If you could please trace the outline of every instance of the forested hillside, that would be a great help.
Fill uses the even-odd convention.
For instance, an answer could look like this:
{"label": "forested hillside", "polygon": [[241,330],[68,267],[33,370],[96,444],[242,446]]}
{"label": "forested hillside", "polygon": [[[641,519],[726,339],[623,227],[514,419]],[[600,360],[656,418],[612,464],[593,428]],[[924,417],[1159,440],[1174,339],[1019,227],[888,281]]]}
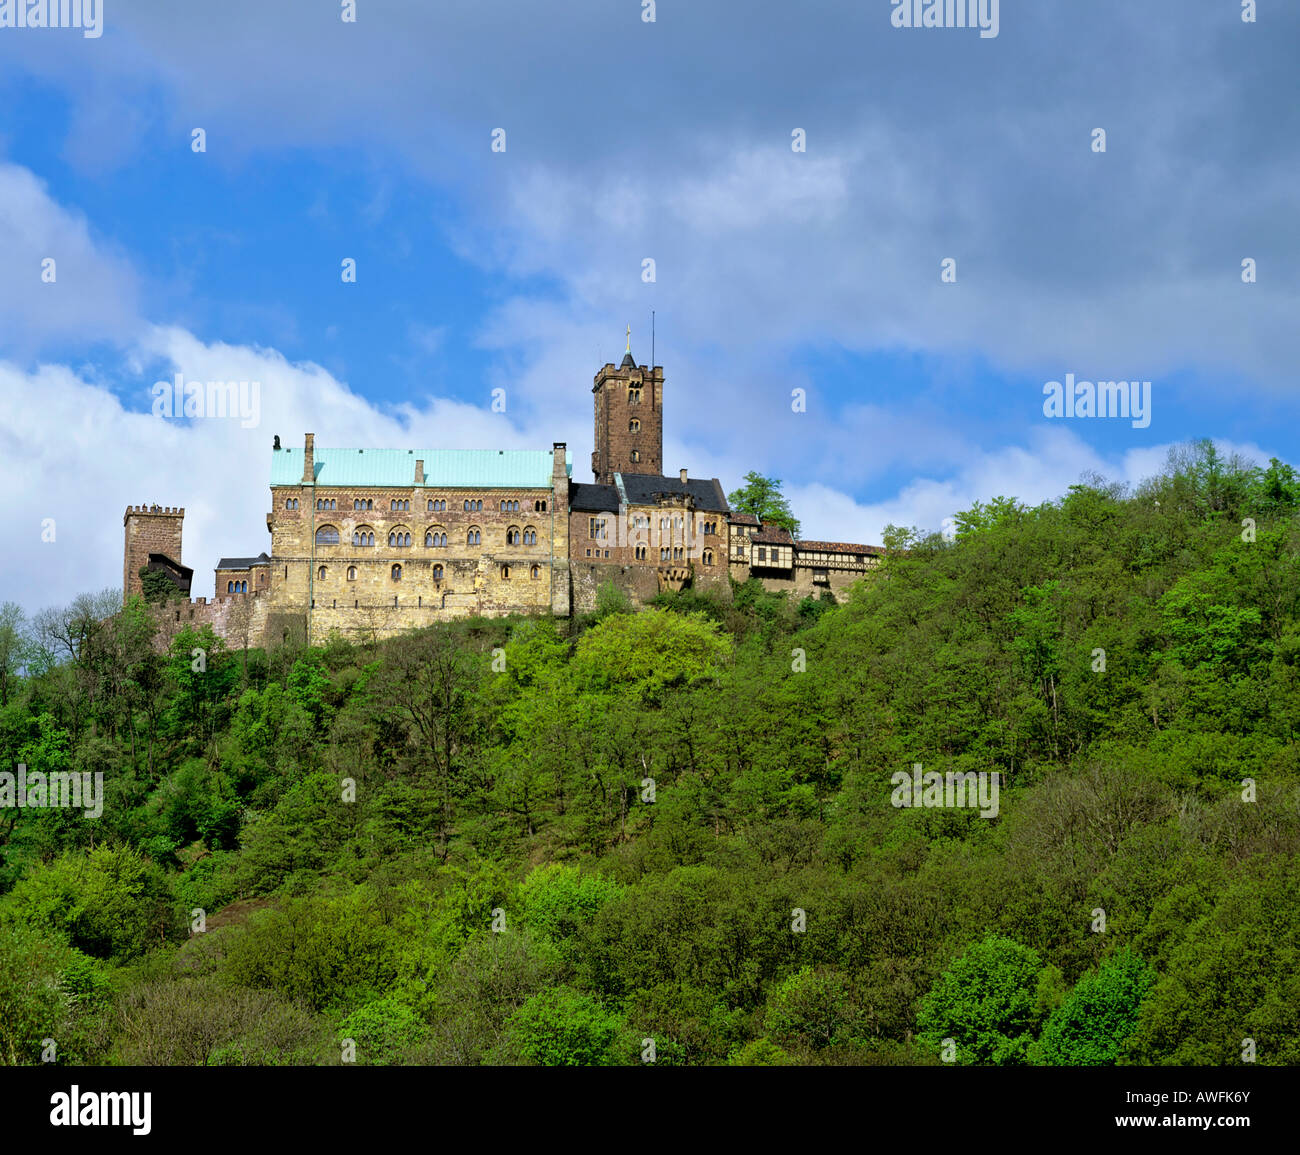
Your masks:
{"label": "forested hillside", "polygon": [[[1000,500],[958,516],[955,541],[891,530],[887,561],[847,599],[791,601],[744,584],[730,605],[683,593],[634,613],[607,590],[593,620],[513,619],[453,623],[381,643],[227,653],[211,634],[183,631],[161,650],[142,602],[99,622],[93,598],[28,625],[12,608],[0,621],[0,769],[103,772],[103,816],[58,809],[0,809],[0,1062],[37,1063],[53,1042],[60,1062],[111,1063],[747,1064],[1132,1063],[1300,1064],[1300,478],[1285,464],[1251,469],[1199,445],[1132,494],[1096,480],[1036,509]],[[1000,812],[895,807],[891,775],[924,769],[1001,773]]]}

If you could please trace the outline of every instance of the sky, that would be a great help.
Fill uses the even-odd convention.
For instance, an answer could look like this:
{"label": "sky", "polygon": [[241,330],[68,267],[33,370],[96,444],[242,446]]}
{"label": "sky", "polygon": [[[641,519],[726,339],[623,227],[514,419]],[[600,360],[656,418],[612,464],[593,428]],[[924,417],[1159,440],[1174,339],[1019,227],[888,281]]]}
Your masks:
{"label": "sky", "polygon": [[[183,560],[207,596],[216,559],[265,550],[271,439],[322,446],[541,449],[567,442],[575,480],[590,481],[592,377],[630,343],[639,364],[655,360],[666,373],[664,467],[737,487],[750,469],[780,479],[808,538],[877,543],[888,523],[935,531],[954,513],[1000,494],[1036,505],[1092,474],[1132,484],[1159,471],[1170,446],[1202,436],[1256,461],[1300,461],[1300,213],[1300,4],[1278,0],[1001,0],[996,37],[972,28],[895,28],[891,0],[663,0],[356,0],[101,1],[99,29],[0,27],[0,481],[12,501],[0,596],[34,610],[121,582],[122,514],[129,503],[185,507]],[[1147,419],[1046,415],[1043,386],[1066,379],[1150,382]],[[155,384],[182,380],[258,382],[257,417],[155,413]]]}

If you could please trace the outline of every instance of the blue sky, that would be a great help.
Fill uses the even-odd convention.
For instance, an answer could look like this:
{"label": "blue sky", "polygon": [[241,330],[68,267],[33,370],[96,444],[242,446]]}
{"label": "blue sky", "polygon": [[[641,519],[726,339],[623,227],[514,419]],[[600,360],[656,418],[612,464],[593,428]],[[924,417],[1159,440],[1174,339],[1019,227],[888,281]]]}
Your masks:
{"label": "blue sky", "polygon": [[[1300,5],[1263,2],[1252,25],[1229,0],[1002,2],[996,39],[963,29],[895,30],[889,0],[660,4],[650,24],[639,0],[422,4],[361,0],[354,25],[330,1],[184,5],[105,0],[102,38],[72,30],[0,29],[0,480],[23,500],[0,595],[31,608],[120,582],[121,510],[140,500],[186,506],[184,558],[204,595],[216,557],[263,550],[270,438],[330,445],[540,448],[567,441],[578,481],[590,479],[592,374],[621,355],[629,322],[638,361],[648,361],[650,310],[667,383],[665,466],[735,485],[749,468],[782,478],[809,537],[876,542],[888,522],[938,528],[945,516],[998,493],[1047,500],[1089,471],[1134,483],[1158,470],[1170,445],[1204,435],[1259,461],[1300,458],[1296,442],[1300,165]],[[1151,380],[1152,422],[1044,418],[1042,385],[1065,377]],[[188,380],[259,380],[260,422],[155,417],[150,386],[179,372]],[[1258,261],[1258,283],[1242,284],[1243,258]],[[357,260],[356,284],[340,281],[342,259]],[[42,284],[40,262],[52,256],[58,280]],[[944,258],[957,261],[956,283],[939,280]],[[506,129],[506,151],[491,151],[493,129]],[[792,410],[791,390],[806,390],[806,412]],[[191,150],[194,128],[206,131],[207,152]]]}

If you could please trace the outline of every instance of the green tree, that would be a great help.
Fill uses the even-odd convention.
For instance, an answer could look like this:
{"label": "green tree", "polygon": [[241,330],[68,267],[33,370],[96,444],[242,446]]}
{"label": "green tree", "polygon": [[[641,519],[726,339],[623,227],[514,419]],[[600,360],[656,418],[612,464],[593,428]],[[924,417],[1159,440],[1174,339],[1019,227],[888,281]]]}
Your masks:
{"label": "green tree", "polygon": [[947,1037],[955,1040],[957,1063],[1008,1065],[1027,1063],[1028,1051],[1043,1015],[1036,993],[1042,965],[1039,953],[1004,936],[992,934],[971,946],[942,974],[923,1001],[917,1021],[921,1040],[938,1052]]}
{"label": "green tree", "polygon": [[612,1062],[611,1048],[622,1026],[621,1017],[604,1009],[598,1001],[569,987],[556,987],[533,996],[516,1011],[509,1021],[511,1039],[523,1057],[533,1064],[547,1066],[590,1066],[607,1065]]}
{"label": "green tree", "polygon": [[1033,1053],[1035,1062],[1045,1065],[1072,1066],[1111,1065],[1115,1063],[1125,1042],[1136,1030],[1142,1002],[1155,980],[1155,973],[1146,962],[1127,948],[1122,948],[1103,963],[1098,971],[1080,979],[1063,1004],[1048,1017]]}
{"label": "green tree", "polygon": [[763,523],[787,529],[797,538],[800,532],[800,523],[794,516],[788,500],[781,492],[782,482],[762,475],[751,470],[745,476],[743,485],[728,495],[728,503],[733,511],[755,516]]}

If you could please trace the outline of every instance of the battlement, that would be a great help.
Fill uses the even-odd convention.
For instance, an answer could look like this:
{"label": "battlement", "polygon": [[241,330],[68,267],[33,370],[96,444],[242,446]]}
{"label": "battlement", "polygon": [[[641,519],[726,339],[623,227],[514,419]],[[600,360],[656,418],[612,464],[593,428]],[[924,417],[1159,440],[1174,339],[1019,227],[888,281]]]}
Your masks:
{"label": "battlement", "polygon": [[161,506],[155,503],[151,505],[128,506],[124,514],[124,525],[126,519],[132,516],[145,516],[152,515],[178,517],[183,517],[185,512],[184,507]]}

